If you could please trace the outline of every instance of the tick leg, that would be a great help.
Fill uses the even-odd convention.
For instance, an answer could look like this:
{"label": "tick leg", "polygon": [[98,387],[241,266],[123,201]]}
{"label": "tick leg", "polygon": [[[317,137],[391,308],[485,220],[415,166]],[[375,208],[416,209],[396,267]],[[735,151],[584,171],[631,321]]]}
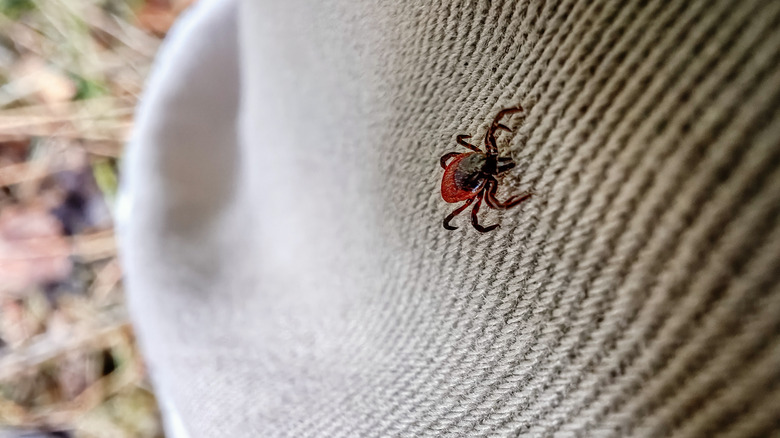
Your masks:
{"label": "tick leg", "polygon": [[451,159],[461,154],[456,152],[450,152],[452,153],[448,153],[441,157],[440,162],[442,168],[446,168],[446,163]]}
{"label": "tick leg", "polygon": [[490,155],[498,155],[495,136],[495,131],[499,129],[505,130],[511,132],[510,128],[498,122],[506,115],[524,111],[520,105],[516,107],[504,109],[499,112],[494,119],[489,129],[487,130],[485,138],[485,145],[489,156]]}
{"label": "tick leg", "polygon": [[499,157],[498,160],[497,173],[502,173],[515,167],[516,164],[515,164],[511,158],[507,157]]}
{"label": "tick leg", "polygon": [[493,208],[498,209],[507,209],[517,205],[530,198],[533,194],[531,193],[527,193],[514,197],[502,202],[495,198],[498,184],[495,179],[488,180],[485,190],[485,198],[488,205]]}
{"label": "tick leg", "polygon": [[461,145],[476,152],[482,152],[479,148],[465,141],[465,139],[471,138],[471,136],[469,135],[458,135],[456,138],[456,142],[460,145]]}
{"label": "tick leg", "polygon": [[498,123],[500,124],[496,124],[496,129],[500,129],[504,130],[508,132],[511,132],[511,129],[505,125]]}
{"label": "tick leg", "polygon": [[477,197],[477,201],[472,211],[471,216],[472,224],[474,228],[481,232],[488,232],[494,230],[500,226],[496,224],[486,227],[481,226],[479,223],[477,214],[481,205],[485,193],[484,189]]}
{"label": "tick leg", "polygon": [[458,227],[451,226],[449,223],[453,218],[465,210],[474,200],[474,197],[465,202],[462,206],[458,208],[447,216],[444,220],[443,223],[444,228],[448,230],[456,230]]}
{"label": "tick leg", "polygon": [[523,109],[519,104],[518,106],[504,109],[498,112],[493,122],[495,125],[501,119],[508,114],[512,114],[520,112],[524,111],[523,110]]}

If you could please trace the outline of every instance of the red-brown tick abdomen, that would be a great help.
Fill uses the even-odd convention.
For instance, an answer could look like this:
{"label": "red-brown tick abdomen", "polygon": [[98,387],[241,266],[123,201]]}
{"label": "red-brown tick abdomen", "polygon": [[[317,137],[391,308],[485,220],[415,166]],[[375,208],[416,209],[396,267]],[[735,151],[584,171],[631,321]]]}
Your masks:
{"label": "red-brown tick abdomen", "polygon": [[485,155],[474,152],[459,155],[449,162],[445,170],[442,181],[441,190],[443,200],[449,203],[454,203],[467,200],[475,197],[486,182],[481,178],[473,178],[478,175],[485,162]]}

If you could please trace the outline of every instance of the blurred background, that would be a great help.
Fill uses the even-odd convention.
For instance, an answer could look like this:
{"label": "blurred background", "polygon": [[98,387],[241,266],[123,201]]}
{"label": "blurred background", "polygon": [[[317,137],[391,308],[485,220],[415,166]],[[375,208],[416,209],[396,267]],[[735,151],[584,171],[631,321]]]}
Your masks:
{"label": "blurred background", "polygon": [[122,150],[133,124],[133,112],[158,47],[174,20],[194,0],[0,0],[0,437],[163,437],[158,410],[126,314],[113,229],[113,214]]}

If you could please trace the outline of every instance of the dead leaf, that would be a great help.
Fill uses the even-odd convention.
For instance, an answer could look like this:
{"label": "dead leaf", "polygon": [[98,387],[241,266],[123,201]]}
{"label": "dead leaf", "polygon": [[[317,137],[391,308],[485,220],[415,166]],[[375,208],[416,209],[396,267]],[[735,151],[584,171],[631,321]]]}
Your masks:
{"label": "dead leaf", "polygon": [[12,73],[12,79],[15,87],[20,88],[21,94],[34,95],[42,102],[48,104],[52,104],[71,100],[75,95],[77,91],[76,86],[72,80],[71,80],[61,72],[47,65],[44,60],[35,56],[29,56],[17,62]]}
{"label": "dead leaf", "polygon": [[175,20],[175,15],[169,7],[161,6],[151,3],[147,3],[142,9],[138,11],[136,17],[139,27],[157,36],[162,36],[166,34]]}
{"label": "dead leaf", "polygon": [[69,257],[71,250],[69,242],[62,236],[60,222],[41,206],[22,207],[18,206],[9,206],[0,211],[0,293],[17,293],[25,289],[39,284],[63,280],[69,275],[72,266]]}
{"label": "dead leaf", "polygon": [[14,349],[28,341],[45,330],[45,322],[50,313],[50,307],[44,296],[39,292],[32,291],[26,299],[16,299],[4,298],[0,304],[0,338]]}
{"label": "dead leaf", "polygon": [[157,36],[164,36],[168,31],[179,15],[187,8],[195,2],[195,0],[159,0],[155,1],[148,1],[137,13],[138,26]]}

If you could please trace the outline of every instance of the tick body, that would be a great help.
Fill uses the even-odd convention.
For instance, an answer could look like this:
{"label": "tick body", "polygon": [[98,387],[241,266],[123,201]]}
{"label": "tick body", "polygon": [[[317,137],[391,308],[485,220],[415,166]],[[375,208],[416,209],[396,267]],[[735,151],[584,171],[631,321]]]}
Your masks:
{"label": "tick body", "polygon": [[485,136],[485,152],[466,141],[471,135],[457,135],[456,142],[472,151],[463,153],[455,152],[448,153],[441,157],[440,163],[444,171],[441,188],[442,198],[449,203],[465,202],[443,220],[444,229],[453,230],[458,229],[450,224],[452,219],[473,204],[471,215],[471,221],[474,228],[481,232],[487,232],[499,228],[498,224],[491,225],[486,227],[480,225],[477,215],[483,201],[490,207],[496,209],[505,209],[515,206],[531,197],[530,193],[513,197],[503,202],[496,199],[496,192],[499,184],[496,176],[516,166],[510,157],[499,157],[495,136],[497,130],[512,131],[507,126],[500,123],[502,117],[523,111],[521,106],[501,110],[494,119]]}

